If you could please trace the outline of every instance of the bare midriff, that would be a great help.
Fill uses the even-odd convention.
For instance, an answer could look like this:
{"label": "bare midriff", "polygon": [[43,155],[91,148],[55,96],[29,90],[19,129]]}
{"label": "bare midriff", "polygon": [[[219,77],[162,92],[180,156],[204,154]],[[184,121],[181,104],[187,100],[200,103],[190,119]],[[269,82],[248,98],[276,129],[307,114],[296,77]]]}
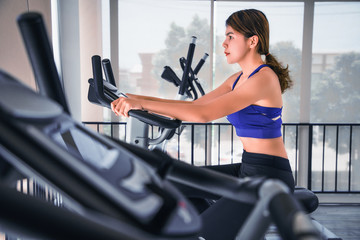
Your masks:
{"label": "bare midriff", "polygon": [[248,152],[265,154],[270,155],[282,157],[287,159],[288,157],[284,146],[283,139],[282,137],[267,139],[250,138],[244,137],[240,137],[240,139],[243,145],[244,150]]}

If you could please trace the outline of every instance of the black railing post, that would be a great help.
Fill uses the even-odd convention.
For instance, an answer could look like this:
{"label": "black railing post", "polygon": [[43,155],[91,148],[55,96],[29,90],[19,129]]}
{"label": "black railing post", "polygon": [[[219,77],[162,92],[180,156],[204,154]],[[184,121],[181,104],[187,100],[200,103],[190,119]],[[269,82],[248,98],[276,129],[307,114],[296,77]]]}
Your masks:
{"label": "black railing post", "polygon": [[220,165],[220,160],[221,146],[220,139],[221,141],[221,133],[220,129],[221,131],[220,126],[221,126],[219,123],[218,128],[218,165]]}
{"label": "black railing post", "polygon": [[[295,181],[297,185],[298,177],[298,168],[299,170],[298,163],[298,137],[299,133],[298,133],[299,131],[298,130],[299,126],[297,124],[295,127],[296,131],[295,136]],[[308,176],[309,179],[309,177],[312,178],[310,177],[312,176]],[[309,175],[309,173],[307,174]]]}
{"label": "black railing post", "polygon": [[324,188],[325,172],[325,150],[326,134],[326,125],[323,125],[323,143],[322,160],[322,164],[321,181],[321,191],[324,192]]}
{"label": "black railing post", "polygon": [[180,128],[178,128],[177,141],[178,144],[176,145],[178,145],[177,150],[178,160],[180,160],[180,135],[181,131]]}
{"label": "black railing post", "polygon": [[339,143],[339,125],[337,125],[336,128],[336,151],[335,168],[335,192],[339,191],[338,190],[338,186],[337,188],[338,182],[338,162],[339,146],[338,141]]}
{"label": "black railing post", "polygon": [[205,133],[204,146],[204,165],[207,166],[208,164],[208,159],[207,161],[208,153],[208,131],[207,133],[208,129],[208,125],[206,124],[204,124],[205,131],[204,135]]}
{"label": "black railing post", "polygon": [[194,165],[194,131],[195,127],[193,123],[191,126],[191,164]]}
{"label": "black railing post", "polygon": [[348,190],[350,193],[351,189],[351,168],[352,160],[351,162],[352,158],[352,145],[353,125],[350,125],[350,132],[349,136],[350,134],[349,149],[349,167],[348,184]]}
{"label": "black railing post", "polygon": [[234,151],[233,152],[234,146],[233,147],[234,144],[234,140],[233,139],[234,135],[234,131],[233,128],[234,130],[233,126],[229,126],[231,127],[231,163],[233,163],[234,157],[233,155]]}
{"label": "black railing post", "polygon": [[308,137],[309,135],[308,146],[308,177],[307,179],[308,181],[307,187],[310,191],[312,188],[312,154],[313,136],[313,125],[311,124],[309,124],[309,132]]}

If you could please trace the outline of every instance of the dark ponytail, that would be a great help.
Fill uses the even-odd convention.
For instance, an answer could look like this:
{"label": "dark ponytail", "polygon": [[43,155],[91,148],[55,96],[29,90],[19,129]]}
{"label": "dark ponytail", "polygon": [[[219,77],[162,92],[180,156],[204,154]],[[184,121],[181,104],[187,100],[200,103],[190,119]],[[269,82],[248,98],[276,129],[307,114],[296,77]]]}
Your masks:
{"label": "dark ponytail", "polygon": [[290,77],[288,67],[284,67],[279,63],[275,57],[269,53],[269,24],[267,19],[264,13],[258,10],[254,9],[248,9],[244,10],[241,10],[234,13],[226,20],[226,25],[231,27],[238,32],[242,34],[247,38],[257,35],[259,40],[257,48],[258,53],[266,56],[265,63],[270,66],[277,75],[279,79],[280,84],[282,93],[293,85],[293,83]]}

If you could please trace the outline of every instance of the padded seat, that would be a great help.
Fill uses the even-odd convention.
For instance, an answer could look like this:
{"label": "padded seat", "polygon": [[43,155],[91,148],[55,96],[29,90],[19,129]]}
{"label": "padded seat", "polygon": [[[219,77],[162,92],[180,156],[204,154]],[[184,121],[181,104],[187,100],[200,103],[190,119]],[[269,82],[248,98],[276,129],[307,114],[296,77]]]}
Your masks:
{"label": "padded seat", "polygon": [[316,210],[319,204],[319,201],[317,196],[311,191],[305,188],[301,187],[296,187],[294,192],[294,196],[303,207],[304,209],[307,213],[311,213]]}

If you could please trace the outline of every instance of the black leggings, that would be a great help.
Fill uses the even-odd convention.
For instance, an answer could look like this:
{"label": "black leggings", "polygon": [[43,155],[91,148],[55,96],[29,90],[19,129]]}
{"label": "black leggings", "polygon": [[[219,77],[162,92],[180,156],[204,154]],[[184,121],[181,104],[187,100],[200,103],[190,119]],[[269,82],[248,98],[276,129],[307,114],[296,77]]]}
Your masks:
{"label": "black leggings", "polygon": [[225,174],[241,178],[251,176],[264,176],[268,178],[272,178],[281,180],[289,187],[292,192],[294,191],[294,180],[289,162],[289,160],[285,158],[264,154],[246,152],[245,149],[242,156],[242,163],[222,165],[210,166],[205,166],[205,168],[211,169]]}
{"label": "black leggings", "polygon": [[[235,238],[240,228],[244,223],[254,206],[253,204],[242,203],[224,198],[221,198],[209,207],[205,206],[201,214],[203,221],[203,230],[201,236],[208,240],[214,239],[231,240]],[[236,177],[259,176],[264,176],[270,178],[280,179],[289,187],[292,192],[294,191],[294,180],[288,159],[264,154],[252,153],[244,151],[242,158],[242,163],[230,164],[226,165],[208,166],[203,167]],[[189,189],[180,187],[180,189],[186,196],[204,199],[208,198],[209,194],[198,191],[194,192]]]}

